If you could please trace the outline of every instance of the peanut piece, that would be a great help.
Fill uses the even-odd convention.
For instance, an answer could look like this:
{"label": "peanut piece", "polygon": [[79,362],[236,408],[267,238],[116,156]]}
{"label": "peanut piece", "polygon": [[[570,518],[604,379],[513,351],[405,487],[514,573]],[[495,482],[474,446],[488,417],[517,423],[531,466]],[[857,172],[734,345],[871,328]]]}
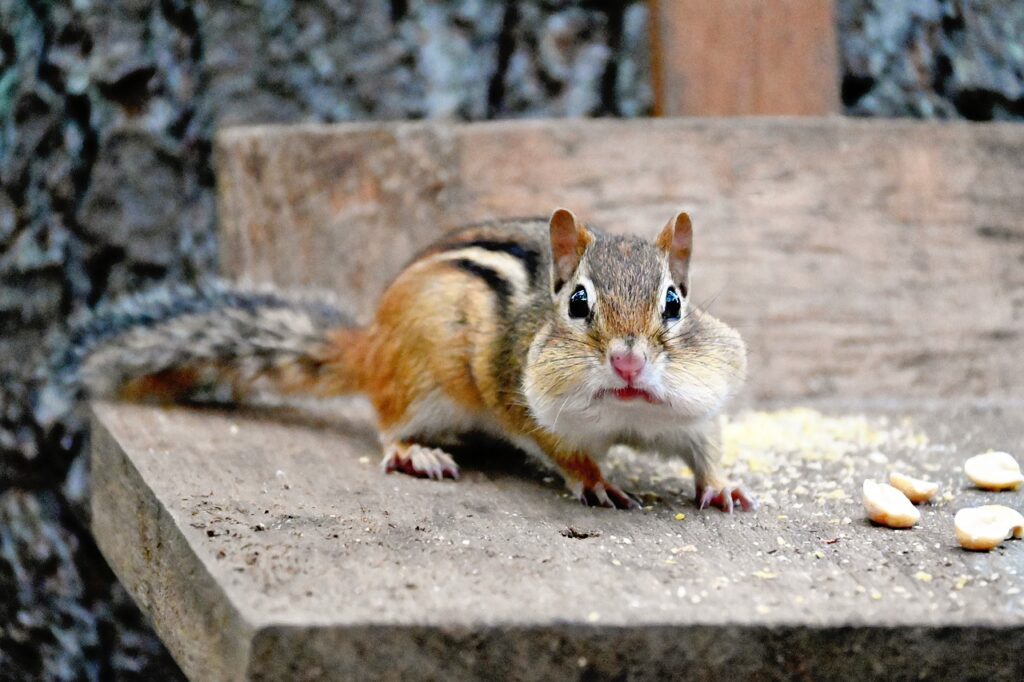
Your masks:
{"label": "peanut piece", "polygon": [[1019,464],[1008,452],[987,452],[969,458],[964,465],[964,470],[967,476],[976,487],[988,490],[1016,490],[1024,480]]}
{"label": "peanut piece", "polygon": [[1024,537],[1024,517],[1018,512],[1008,507],[1000,505],[986,505],[978,507],[961,509],[954,517],[955,532],[960,545],[966,549],[978,551],[988,551],[998,546],[1006,539]]}
{"label": "peanut piece", "polygon": [[890,472],[889,483],[900,491],[913,503],[917,504],[931,501],[938,492],[939,487],[937,483],[927,481],[915,478],[896,472]]}
{"label": "peanut piece", "polygon": [[881,484],[865,479],[863,486],[863,502],[869,519],[874,523],[894,528],[909,528],[916,524],[920,518],[920,513],[900,490],[888,484]]}

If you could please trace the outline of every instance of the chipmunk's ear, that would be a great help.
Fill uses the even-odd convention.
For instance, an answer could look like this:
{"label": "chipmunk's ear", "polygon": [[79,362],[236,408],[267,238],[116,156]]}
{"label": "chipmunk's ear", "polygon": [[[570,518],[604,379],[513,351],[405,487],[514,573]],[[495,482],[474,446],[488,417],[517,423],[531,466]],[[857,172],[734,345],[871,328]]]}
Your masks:
{"label": "chipmunk's ear", "polygon": [[692,251],[693,237],[691,220],[687,213],[680,212],[666,224],[656,240],[656,244],[668,257],[670,273],[674,282],[679,286],[681,295],[685,297],[688,293],[689,283],[689,264]]}
{"label": "chipmunk's ear", "polygon": [[577,218],[569,209],[560,208],[555,210],[550,220],[550,237],[552,253],[553,271],[553,286],[555,293],[570,279],[577,268],[587,247],[594,241],[594,236]]}

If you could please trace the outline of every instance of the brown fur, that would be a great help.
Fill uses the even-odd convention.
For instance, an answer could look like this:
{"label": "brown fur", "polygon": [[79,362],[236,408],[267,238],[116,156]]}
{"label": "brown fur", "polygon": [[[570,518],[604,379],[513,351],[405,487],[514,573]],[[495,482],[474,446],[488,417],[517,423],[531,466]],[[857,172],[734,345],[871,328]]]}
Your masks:
{"label": "brown fur", "polygon": [[[468,428],[486,428],[549,459],[584,500],[635,507],[635,502],[605,480],[586,442],[587,433],[565,431],[541,419],[535,402],[548,400],[553,412],[565,406],[589,375],[609,374],[607,354],[614,343],[666,363],[665,374],[678,384],[691,386],[685,416],[696,424],[703,413],[712,414],[742,379],[746,354],[737,333],[694,308],[685,320],[668,327],[662,315],[667,278],[686,273],[690,251],[689,218],[680,213],[653,242],[592,232],[567,211],[558,211],[549,224],[533,220],[478,224],[444,238],[408,264],[383,294],[372,322],[365,330],[344,325],[319,329],[307,315],[293,316],[302,331],[283,341],[279,352],[268,347],[293,322],[288,307],[277,304],[263,326],[256,304],[241,306],[235,314],[240,335],[250,328],[258,330],[252,341],[239,338],[239,347],[253,348],[253,356],[181,353],[181,363],[128,381],[120,391],[127,398],[184,396],[211,373],[230,382],[238,395],[258,377],[282,392],[327,396],[363,392],[374,405],[384,437],[387,469],[417,474],[415,461],[431,462],[433,477],[447,456],[428,444]],[[694,462],[699,486],[724,486],[711,442],[701,434],[665,444]],[[594,290],[588,320],[567,319],[568,298],[583,281]],[[192,316],[188,329],[202,336],[207,318]],[[155,348],[148,335],[128,344]],[[221,349],[221,337],[214,335],[209,348]],[[667,412],[665,428],[675,428]]]}
{"label": "brown fur", "polygon": [[135,378],[128,381],[120,387],[118,398],[122,400],[136,402],[152,402],[170,404],[193,391],[199,381],[199,371],[194,368],[183,368],[163,371],[155,374]]}

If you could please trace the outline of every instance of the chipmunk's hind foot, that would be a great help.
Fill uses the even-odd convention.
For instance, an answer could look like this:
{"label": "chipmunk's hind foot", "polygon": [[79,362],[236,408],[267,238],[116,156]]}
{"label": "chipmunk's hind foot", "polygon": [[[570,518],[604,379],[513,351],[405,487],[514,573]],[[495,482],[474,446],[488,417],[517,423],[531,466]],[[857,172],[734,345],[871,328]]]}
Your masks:
{"label": "chipmunk's hind foot", "polygon": [[642,509],[642,503],[633,495],[606,481],[602,481],[590,486],[586,486],[579,480],[569,486],[570,492],[585,506],[596,506],[626,510],[635,510]]}
{"label": "chipmunk's hind foot", "polygon": [[385,473],[398,472],[419,478],[428,478],[434,480],[442,480],[446,478],[454,480],[459,479],[459,470],[458,466],[450,454],[438,448],[427,447],[416,443],[398,442],[387,446],[381,466]]}
{"label": "chipmunk's hind foot", "polygon": [[743,486],[726,484],[722,486],[709,485],[705,486],[697,485],[696,502],[699,509],[704,509],[708,507],[716,507],[728,513],[732,513],[737,503],[744,511],[752,511],[757,509],[757,502],[753,495]]}

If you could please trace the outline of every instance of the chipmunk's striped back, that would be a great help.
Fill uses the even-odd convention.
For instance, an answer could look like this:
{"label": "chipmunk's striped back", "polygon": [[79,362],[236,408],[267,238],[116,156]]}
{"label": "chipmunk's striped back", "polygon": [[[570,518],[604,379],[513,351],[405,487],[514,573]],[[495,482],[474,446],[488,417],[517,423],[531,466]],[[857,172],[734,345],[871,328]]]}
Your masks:
{"label": "chipmunk's striped back", "polygon": [[541,324],[537,314],[539,298],[549,297],[550,265],[546,222],[538,218],[474,224],[451,234],[417,255],[390,285],[382,297],[374,323],[369,330],[363,389],[375,404],[385,435],[392,439],[441,438],[463,430],[485,429],[506,435],[513,421],[518,429],[527,417],[519,389],[527,346],[517,341],[531,336],[530,328]]}
{"label": "chipmunk's striped back", "polygon": [[470,431],[488,431],[554,463],[583,502],[635,509],[640,503],[605,480],[594,456],[600,457],[612,444],[626,442],[656,449],[679,450],[694,470],[700,501],[731,509],[734,499],[749,507],[753,501],[721,478],[707,424],[743,381],[746,349],[735,331],[689,305],[689,263],[693,235],[688,215],[679,213],[654,240],[604,235],[587,229],[571,212],[559,209],[550,220],[526,219],[479,223],[447,235],[406,264],[381,296],[373,321],[365,328],[356,327],[328,300],[209,283],[194,289],[174,288],[133,297],[101,309],[72,330],[69,348],[57,357],[53,384],[40,393],[36,416],[61,412],[58,397],[81,385],[94,395],[163,400],[206,398],[239,401],[258,383],[281,392],[329,396],[356,392],[366,394],[376,410],[385,446],[384,468],[418,476],[455,477],[458,466],[439,446]]}

